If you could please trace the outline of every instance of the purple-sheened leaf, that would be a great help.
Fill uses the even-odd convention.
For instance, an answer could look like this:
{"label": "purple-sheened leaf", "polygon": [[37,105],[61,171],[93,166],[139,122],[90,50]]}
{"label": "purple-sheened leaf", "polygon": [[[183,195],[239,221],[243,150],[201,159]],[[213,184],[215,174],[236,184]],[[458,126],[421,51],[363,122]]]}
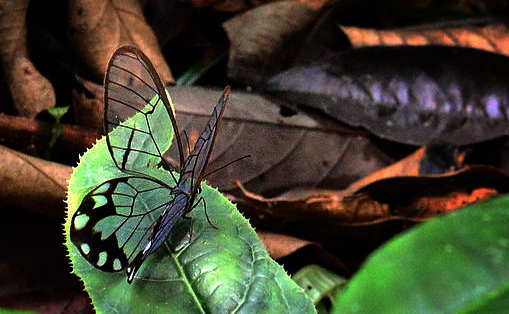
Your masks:
{"label": "purple-sheened leaf", "polygon": [[379,137],[408,144],[423,145],[436,138],[458,145],[464,145],[484,141],[505,135],[509,128],[508,112],[509,108],[509,57],[474,49],[439,46],[416,47],[398,46],[393,47],[372,47],[349,50],[307,66],[297,66],[275,76],[266,84],[268,91],[295,103],[314,107],[349,125],[364,127]]}

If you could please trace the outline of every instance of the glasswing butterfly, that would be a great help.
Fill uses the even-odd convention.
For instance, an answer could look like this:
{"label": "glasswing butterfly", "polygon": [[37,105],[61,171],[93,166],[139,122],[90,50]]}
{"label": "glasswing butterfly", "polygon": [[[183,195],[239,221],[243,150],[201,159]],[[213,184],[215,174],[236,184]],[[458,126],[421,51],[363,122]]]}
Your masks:
{"label": "glasswing butterfly", "polygon": [[[201,191],[200,186],[215,143],[218,125],[222,118],[229,96],[230,88],[226,87],[205,127],[188,156],[184,158],[183,147],[175,117],[163,85],[155,69],[143,52],[134,47],[125,46],[116,50],[110,60],[105,77],[104,110],[104,128],[108,150],[114,164],[125,176],[104,181],[85,196],[71,220],[70,235],[71,240],[86,260],[98,269],[109,272],[116,272],[126,270],[128,283],[132,282],[137,272],[147,257],[162,245],[179,219],[195,208],[201,199],[196,202],[196,197]],[[170,119],[179,151],[180,165],[180,174],[178,179],[170,172],[175,184],[173,186],[139,170],[139,165],[150,158],[158,157],[164,168],[171,168],[162,155],[167,148],[153,131],[158,127],[155,111],[166,112],[165,119]],[[141,119],[133,119],[134,114],[141,114]]]}

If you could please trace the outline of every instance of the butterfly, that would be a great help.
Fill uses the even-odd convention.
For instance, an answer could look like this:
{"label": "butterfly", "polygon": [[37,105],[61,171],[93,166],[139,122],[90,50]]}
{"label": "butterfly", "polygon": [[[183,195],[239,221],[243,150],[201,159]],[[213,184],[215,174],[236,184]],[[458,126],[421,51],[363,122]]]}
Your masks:
{"label": "butterfly", "polygon": [[[122,172],[123,176],[105,181],[86,194],[71,220],[70,239],[85,259],[96,268],[108,272],[126,271],[128,284],[132,282],[136,274],[148,256],[157,250],[171,233],[177,222],[196,207],[200,200],[206,205],[203,199],[196,200],[201,191],[200,184],[204,178],[206,166],[210,159],[216,138],[218,125],[221,120],[229,98],[230,88],[226,87],[204,129],[198,138],[192,151],[184,158],[183,147],[175,117],[163,85],[154,67],[144,53],[135,47],[125,46],[116,50],[110,59],[105,77],[104,110],[104,126],[108,151],[115,166]],[[169,136],[157,128],[162,122],[160,117],[170,120],[178,148],[180,163],[180,174],[177,179],[170,170],[175,185],[169,184],[141,170],[140,166],[158,157],[163,167],[167,169],[172,168],[162,156],[170,144],[164,146],[162,136]],[[205,216],[213,227],[207,214],[205,206]]]}

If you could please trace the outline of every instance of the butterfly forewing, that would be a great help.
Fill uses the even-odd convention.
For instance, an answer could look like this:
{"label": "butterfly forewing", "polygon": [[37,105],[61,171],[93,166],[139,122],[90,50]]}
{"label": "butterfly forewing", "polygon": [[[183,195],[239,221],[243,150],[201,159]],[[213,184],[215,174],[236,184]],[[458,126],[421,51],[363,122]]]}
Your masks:
{"label": "butterfly forewing", "polygon": [[190,193],[196,193],[197,190],[205,174],[206,166],[210,159],[216,139],[218,129],[218,125],[221,120],[229,98],[230,88],[226,87],[213,111],[209,120],[196,142],[192,151],[185,161],[180,174],[181,178],[179,180],[180,188]]}
{"label": "butterfly forewing", "polygon": [[142,177],[130,176],[106,181],[87,194],[73,216],[71,224],[71,240],[85,258],[93,265],[101,270],[113,272],[125,269],[133,260],[138,252],[145,247],[150,238],[154,224],[161,215],[171,198],[171,188],[158,180]]}
{"label": "butterfly forewing", "polygon": [[[163,85],[154,68],[146,56],[135,47],[121,47],[113,55],[109,62],[105,78],[105,103],[104,126],[108,149],[117,169],[140,173],[136,166],[145,163],[149,160],[157,158],[164,163],[162,155],[169,147],[168,141],[169,131],[173,128],[179,150],[179,154],[181,165],[184,159],[182,146],[175,118]],[[139,112],[145,117],[136,121],[129,119]],[[153,113],[160,110],[167,113],[162,115]],[[115,133],[110,132],[115,129]]]}

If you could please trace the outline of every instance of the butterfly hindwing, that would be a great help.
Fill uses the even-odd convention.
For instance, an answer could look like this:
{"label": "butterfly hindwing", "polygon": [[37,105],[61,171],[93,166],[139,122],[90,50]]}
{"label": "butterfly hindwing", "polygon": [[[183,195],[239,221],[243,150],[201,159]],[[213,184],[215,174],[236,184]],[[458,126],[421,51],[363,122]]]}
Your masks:
{"label": "butterfly hindwing", "polygon": [[170,200],[171,188],[162,182],[155,179],[135,176],[129,176],[105,181],[86,195],[72,218],[71,225],[71,240],[81,253],[93,266],[104,271],[112,272],[124,270],[130,265],[140,250],[146,246],[153,231],[153,226],[167,207]]}
{"label": "butterfly hindwing", "polygon": [[[184,159],[182,146],[175,118],[170,103],[163,85],[153,66],[145,55],[135,47],[126,46],[120,48],[115,52],[110,60],[105,77],[104,112],[104,127],[108,149],[113,161],[119,170],[140,173],[136,166],[142,164],[145,159],[157,158],[165,164],[162,154],[170,147],[167,139],[172,129],[179,149],[179,154],[181,165]],[[142,113],[143,117],[134,121],[130,118],[138,113]],[[152,114],[159,110],[164,111],[166,114]],[[112,135],[111,131],[115,129],[116,134]]]}

